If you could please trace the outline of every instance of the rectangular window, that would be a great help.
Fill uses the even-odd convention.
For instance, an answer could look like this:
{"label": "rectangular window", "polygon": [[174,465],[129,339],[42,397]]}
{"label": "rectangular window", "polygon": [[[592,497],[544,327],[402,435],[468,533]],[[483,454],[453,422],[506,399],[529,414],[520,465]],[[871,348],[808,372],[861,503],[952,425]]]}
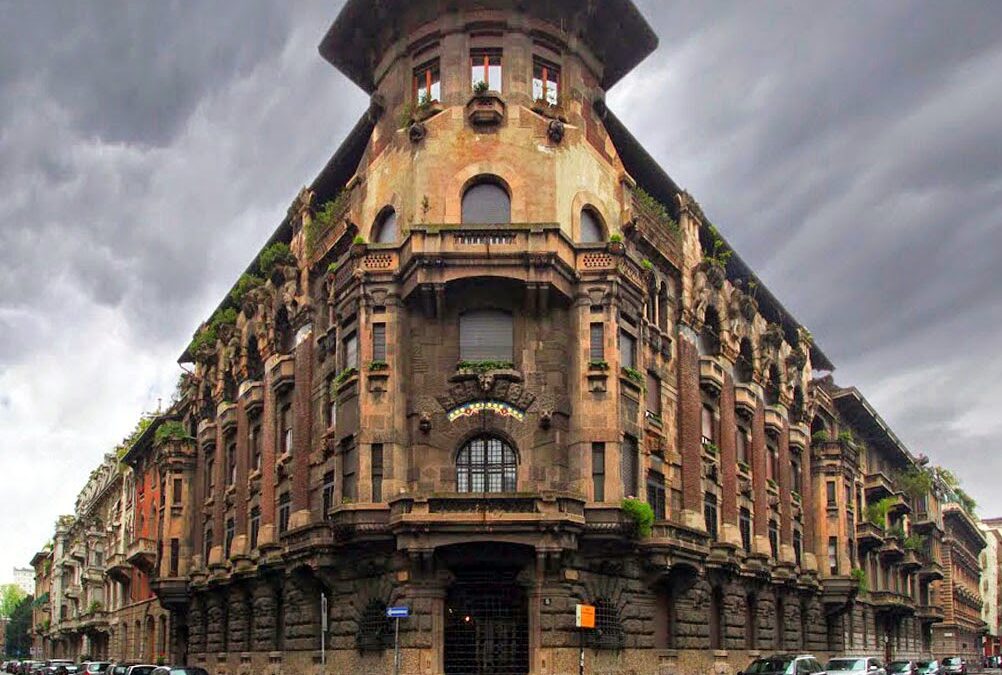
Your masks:
{"label": "rectangular window", "polygon": [[751,516],[750,510],[746,508],[741,508],[739,515],[739,526],[743,549],[748,553],[752,553]]}
{"label": "rectangular window", "polygon": [[236,445],[235,434],[228,434],[228,439],[226,447],[226,482],[227,486],[231,486],[235,484],[236,480],[237,467],[236,456]]}
{"label": "rectangular window", "polygon": [[502,92],[502,49],[476,49],[471,51],[471,87],[475,89],[480,82],[486,82],[489,91]]}
{"label": "rectangular window", "polygon": [[648,471],[647,482],[647,500],[654,513],[655,520],[666,520],[666,492],[664,474],[652,470]]}
{"label": "rectangular window", "polygon": [[172,505],[180,505],[182,502],[182,479],[178,478],[174,478],[172,482]]}
{"label": "rectangular window", "polygon": [[224,555],[226,559],[230,559],[232,552],[232,544],[235,537],[235,522],[233,518],[228,518],[225,524],[225,532]]}
{"label": "rectangular window", "polygon": [[838,555],[838,537],[829,537],[828,544],[828,561],[830,574],[835,575],[839,574]]}
{"label": "rectangular window", "polygon": [[655,418],[660,419],[662,414],[661,393],[661,380],[655,375],[649,372],[646,374],[646,397],[647,413]]}
{"label": "rectangular window", "polygon": [[779,559],[779,547],[778,524],[776,520],[773,519],[769,521],[768,528],[768,534],[772,559]]}
{"label": "rectangular window", "polygon": [[716,438],[715,427],[715,416],[713,408],[705,405],[701,409],[701,431],[703,444],[709,444],[714,443]]}
{"label": "rectangular window", "polygon": [[206,494],[205,493],[206,500],[213,495],[215,482],[214,469],[214,457],[210,455],[206,457],[205,468],[206,473],[205,478],[205,488]]}
{"label": "rectangular window", "polygon": [[796,456],[791,456],[790,464],[791,466],[791,490],[798,494],[802,494],[802,479],[800,459]]}
{"label": "rectangular window", "polygon": [[738,426],[736,432],[735,440],[736,442],[736,451],[737,461],[750,466],[748,448],[748,432],[746,428]]}
{"label": "rectangular window", "polygon": [[624,331],[620,331],[619,336],[619,355],[621,368],[636,368],[636,339],[630,334]]}
{"label": "rectangular window", "polygon": [[170,576],[175,577],[179,576],[179,539],[173,537],[170,541],[170,554],[169,564]]}
{"label": "rectangular window", "polygon": [[512,362],[514,353],[514,324],[512,314],[503,311],[489,310],[474,310],[465,312],[460,317],[460,359],[464,361],[489,361]]}
{"label": "rectangular window", "polygon": [[834,508],[837,506],[836,497],[836,483],[833,481],[827,481],[826,486],[827,508]]}
{"label": "rectangular window", "polygon": [[623,487],[623,493],[625,497],[636,497],[638,493],[638,478],[637,474],[639,461],[637,440],[631,436],[625,436],[621,448],[621,476]]}
{"label": "rectangular window", "polygon": [[598,322],[590,324],[590,355],[589,357],[591,361],[604,361],[605,357],[604,350],[604,323]]}
{"label": "rectangular window", "polygon": [[342,367],[343,369],[358,368],[358,337],[356,332],[352,331],[343,338],[342,344],[343,348],[342,352],[344,360]]}
{"label": "rectangular window", "polygon": [[371,464],[372,486],[372,502],[378,503],[383,501],[382,494],[383,472],[383,444],[373,444],[371,447]]}
{"label": "rectangular window", "polygon": [[558,105],[560,98],[560,67],[541,58],[535,57],[533,63],[533,100],[538,101],[545,101],[551,105]]}
{"label": "rectangular window", "polygon": [[372,360],[386,362],[386,323],[374,323],[372,326]]}
{"label": "rectangular window", "polygon": [[253,506],[250,512],[249,524],[250,534],[250,540],[249,544],[252,551],[257,548],[260,529],[261,514],[259,506]]}
{"label": "rectangular window", "polygon": [[286,403],[280,410],[279,446],[280,450],[280,454],[291,454],[293,448],[292,439],[293,427],[292,407],[290,403]]}
{"label": "rectangular window", "polygon": [[261,446],[261,426],[260,422],[256,422],[251,428],[249,438],[250,460],[250,469],[253,471],[261,471],[261,466],[262,449]]}
{"label": "rectangular window", "polygon": [[776,482],[779,480],[779,454],[775,441],[770,438],[767,442],[767,457],[768,461],[767,470],[767,478]]}
{"label": "rectangular window", "polygon": [[327,429],[334,429],[336,425],[337,397],[336,384],[335,386],[336,375],[332,374],[326,378],[325,387],[325,399],[326,403],[325,412],[325,423]]}
{"label": "rectangular window", "polygon": [[718,538],[718,519],[717,498],[715,494],[707,491],[704,495],[704,517],[708,535],[709,534],[711,541],[716,541]]}
{"label": "rectangular window", "polygon": [[793,545],[796,567],[802,567],[802,535],[800,530],[795,529],[793,532]]}
{"label": "rectangular window", "polygon": [[358,461],[356,449],[353,438],[349,437],[344,439],[341,444],[342,476],[342,501],[345,503],[351,503],[357,500],[357,481]]}
{"label": "rectangular window", "polygon": [[420,105],[440,101],[441,93],[441,85],[439,60],[435,59],[421,65],[414,70],[413,87],[414,103]]}
{"label": "rectangular window", "polygon": [[596,442],[592,444],[592,470],[593,492],[593,500],[597,502],[601,502],[605,500],[605,444],[601,442]]}
{"label": "rectangular window", "polygon": [[322,498],[322,515],[324,519],[330,518],[330,512],[333,506],[335,485],[335,475],[334,471],[329,471],[323,475]]}
{"label": "rectangular window", "polygon": [[288,530],[291,512],[291,496],[289,492],[284,492],[279,496],[278,517],[278,528],[280,533],[284,533]]}

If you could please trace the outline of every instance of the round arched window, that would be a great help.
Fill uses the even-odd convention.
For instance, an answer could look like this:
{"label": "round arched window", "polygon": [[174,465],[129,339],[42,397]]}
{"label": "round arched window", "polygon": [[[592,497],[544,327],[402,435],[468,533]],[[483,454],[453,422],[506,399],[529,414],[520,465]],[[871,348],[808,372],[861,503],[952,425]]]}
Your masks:
{"label": "round arched window", "polygon": [[395,211],[392,207],[388,207],[381,212],[373,228],[371,239],[373,243],[395,243],[398,239],[399,233],[397,221],[397,215]]}
{"label": "round arched window", "polygon": [[481,436],[472,440],[460,450],[456,458],[457,481],[457,491],[463,493],[511,493],[516,491],[517,483],[517,459],[515,451],[506,443],[497,437]]}
{"label": "round arched window", "polygon": [[604,229],[601,221],[597,213],[588,207],[581,210],[580,219],[580,235],[579,240],[583,243],[596,243],[604,241],[603,233]]}
{"label": "round arched window", "polygon": [[507,224],[511,222],[511,202],[509,192],[496,180],[488,178],[479,180],[466,189],[462,201],[462,223],[467,224]]}

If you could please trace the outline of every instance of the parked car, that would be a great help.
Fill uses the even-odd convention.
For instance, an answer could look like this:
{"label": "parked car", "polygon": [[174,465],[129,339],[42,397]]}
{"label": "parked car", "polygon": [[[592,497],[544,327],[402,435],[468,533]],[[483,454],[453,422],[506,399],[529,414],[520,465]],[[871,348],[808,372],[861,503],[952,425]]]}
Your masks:
{"label": "parked car", "polygon": [[74,661],[66,659],[50,659],[44,663],[42,667],[37,670],[45,675],[69,675],[78,671],[78,667]]}
{"label": "parked car", "polygon": [[835,658],[828,661],[826,668],[828,675],[887,675],[887,671],[879,658],[870,656],[864,657],[849,657]]}
{"label": "parked car", "polygon": [[893,661],[887,664],[886,669],[889,674],[902,675],[919,675],[917,662],[909,660],[899,660],[897,661]]}
{"label": "parked car", "polygon": [[125,663],[123,664],[116,664],[112,666],[106,671],[106,675],[150,675],[157,666],[148,664],[143,664]]}
{"label": "parked car", "polygon": [[79,675],[89,675],[102,674],[106,673],[111,665],[111,663],[106,661],[91,661],[82,663],[79,671]]}
{"label": "parked car", "polygon": [[756,659],[743,671],[737,675],[809,675],[824,674],[824,670],[818,660],[813,655],[783,654],[779,654]]}
{"label": "parked car", "polygon": [[34,666],[40,664],[40,662],[31,660],[20,661],[19,663],[17,671],[16,671],[18,675],[30,675],[31,672]]}
{"label": "parked car", "polygon": [[153,671],[152,675],[209,675],[205,669],[199,667],[179,666],[159,666]]}
{"label": "parked car", "polygon": [[943,672],[947,675],[967,675],[968,670],[966,661],[960,657],[948,657],[943,659]]}
{"label": "parked car", "polygon": [[919,675],[943,675],[942,667],[939,661],[935,660],[929,661],[921,661],[917,662],[918,671]]}

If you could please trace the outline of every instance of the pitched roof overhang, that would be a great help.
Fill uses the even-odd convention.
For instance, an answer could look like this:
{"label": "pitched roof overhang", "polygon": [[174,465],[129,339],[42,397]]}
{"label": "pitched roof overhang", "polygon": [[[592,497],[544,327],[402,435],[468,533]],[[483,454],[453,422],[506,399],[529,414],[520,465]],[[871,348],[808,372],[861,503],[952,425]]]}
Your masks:
{"label": "pitched roof overhang", "polygon": [[862,434],[868,443],[897,455],[901,462],[913,465],[917,462],[909,450],[855,386],[833,390],[830,395],[840,415],[856,430]]}

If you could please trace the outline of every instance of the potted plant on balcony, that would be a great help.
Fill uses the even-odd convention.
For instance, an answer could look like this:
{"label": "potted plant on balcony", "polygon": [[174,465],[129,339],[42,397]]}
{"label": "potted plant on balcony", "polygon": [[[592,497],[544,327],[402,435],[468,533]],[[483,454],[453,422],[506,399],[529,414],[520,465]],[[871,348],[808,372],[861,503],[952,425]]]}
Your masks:
{"label": "potted plant on balcony", "polygon": [[615,232],[610,235],[607,248],[609,252],[615,255],[623,255],[625,252],[625,245],[623,241],[623,237],[621,233]]}
{"label": "potted plant on balcony", "polygon": [[481,80],[474,84],[473,89],[474,96],[479,97],[483,97],[487,95],[490,90],[489,83],[483,80]]}
{"label": "potted plant on balcony", "polygon": [[630,497],[628,497],[621,502],[621,510],[623,514],[631,523],[633,530],[631,534],[637,538],[648,538],[651,534],[654,521],[654,512],[650,505],[645,501]]}
{"label": "potted plant on balcony", "polygon": [[497,93],[491,91],[487,81],[478,81],[473,88],[473,95],[467,105],[467,115],[470,122],[476,126],[489,126],[498,125],[503,121],[505,114],[505,104]]}
{"label": "potted plant on balcony", "polygon": [[365,238],[360,235],[356,235],[353,240],[351,247],[351,255],[356,258],[360,258],[364,256],[367,250],[367,244]]}

